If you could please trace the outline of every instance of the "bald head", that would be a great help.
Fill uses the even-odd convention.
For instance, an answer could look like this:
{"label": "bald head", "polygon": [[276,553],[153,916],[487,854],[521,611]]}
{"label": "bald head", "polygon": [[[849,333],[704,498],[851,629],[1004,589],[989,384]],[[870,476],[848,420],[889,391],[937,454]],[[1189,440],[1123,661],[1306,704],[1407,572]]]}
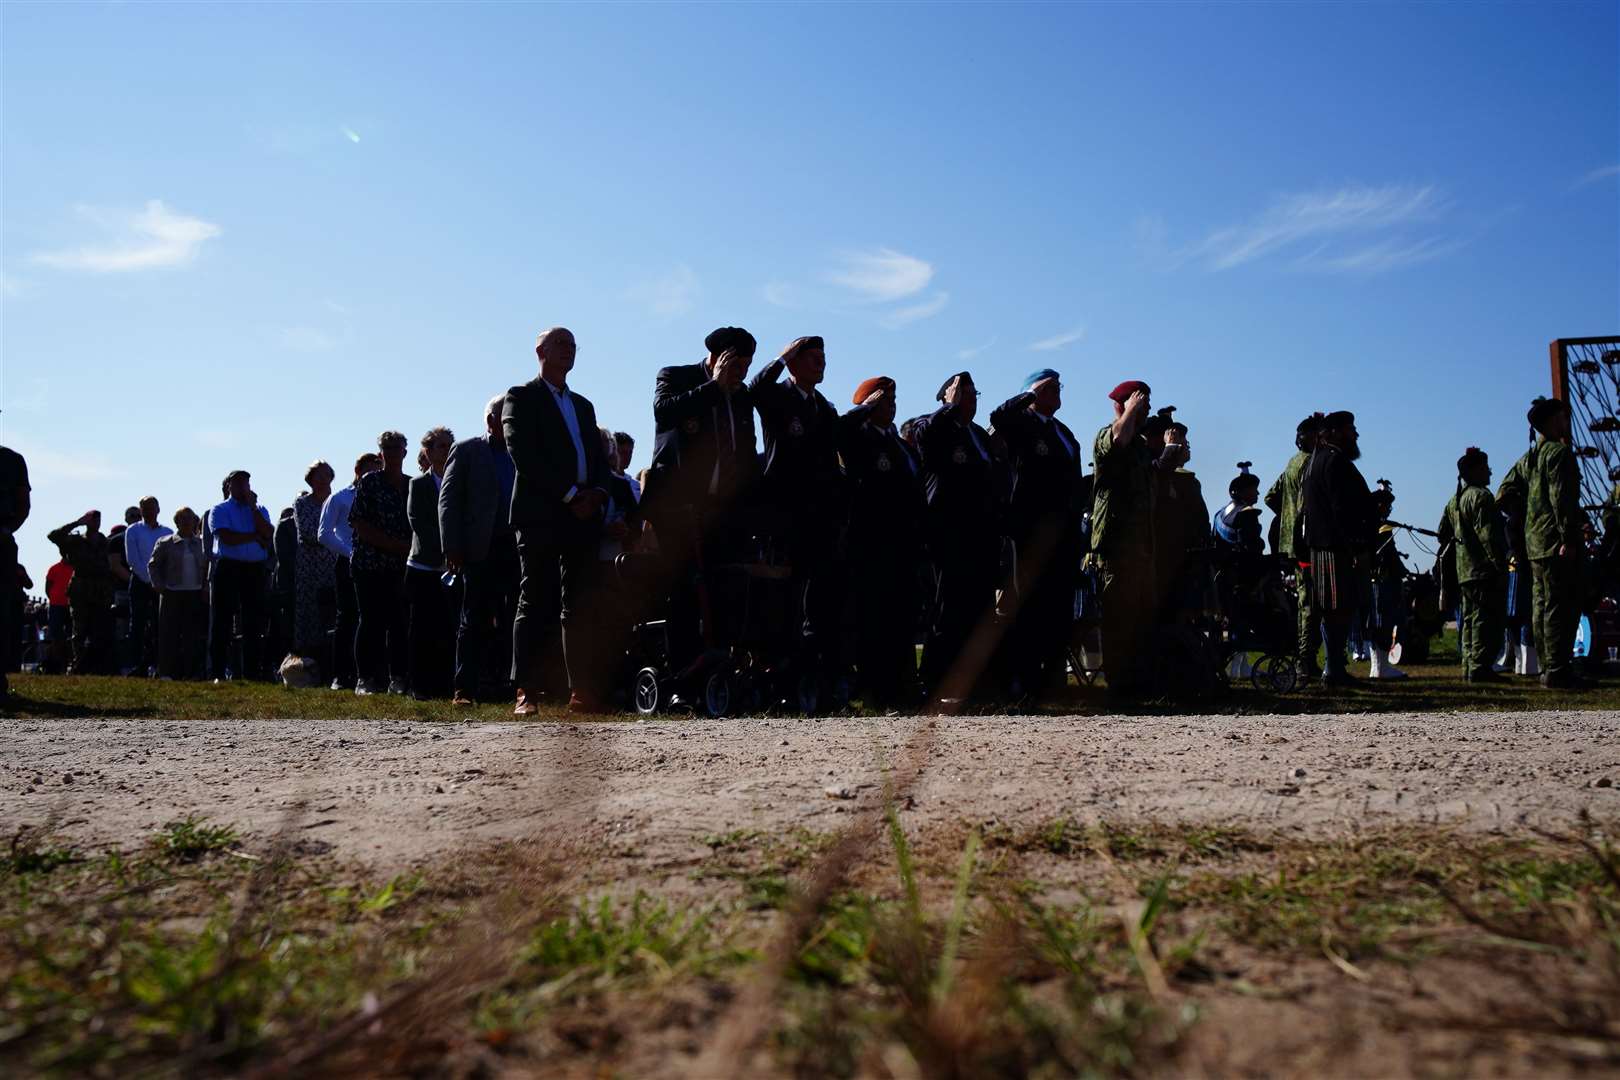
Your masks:
{"label": "bald head", "polygon": [[536,350],[542,377],[558,388],[565,386],[567,376],[574,366],[577,347],[574,336],[571,331],[563,327],[552,327],[540,333],[537,338]]}

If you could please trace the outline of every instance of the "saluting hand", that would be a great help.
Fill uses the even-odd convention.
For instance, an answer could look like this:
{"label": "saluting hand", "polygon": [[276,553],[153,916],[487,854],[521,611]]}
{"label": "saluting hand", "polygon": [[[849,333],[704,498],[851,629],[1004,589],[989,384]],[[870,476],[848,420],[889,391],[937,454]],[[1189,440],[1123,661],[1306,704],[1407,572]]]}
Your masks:
{"label": "saluting hand", "polygon": [[734,351],[728,349],[720,354],[714,365],[713,378],[728,393],[742,384],[748,365],[748,359],[741,356]]}
{"label": "saluting hand", "polygon": [[1124,413],[1133,416],[1138,422],[1142,419],[1149,406],[1149,396],[1139,389],[1132,392],[1125,404]]}

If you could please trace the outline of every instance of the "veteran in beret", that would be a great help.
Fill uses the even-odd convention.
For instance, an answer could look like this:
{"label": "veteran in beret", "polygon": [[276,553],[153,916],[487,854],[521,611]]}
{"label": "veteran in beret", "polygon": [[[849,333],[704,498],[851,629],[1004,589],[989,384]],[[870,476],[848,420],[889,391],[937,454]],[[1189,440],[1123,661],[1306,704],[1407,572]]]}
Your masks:
{"label": "veteran in beret", "polygon": [[1149,417],[1151,388],[1143,381],[1128,380],[1117,385],[1109,394],[1115,417],[1096,434],[1093,446],[1094,468],[1091,556],[1102,576],[1102,643],[1105,678],[1111,694],[1141,693],[1151,688],[1151,667],[1148,647],[1157,612],[1154,456],[1141,432]]}
{"label": "veteran in beret", "polygon": [[1084,547],[1081,533],[1083,466],[1078,439],[1055,414],[1062,406],[1062,383],[1057,371],[1047,368],[1029,374],[1018,393],[991,412],[992,432],[1005,443],[1013,476],[1007,527],[1017,547],[1018,612],[1007,644],[1010,673],[1026,696],[1048,697],[1066,686],[1066,662],[1073,621],[1073,597]]}

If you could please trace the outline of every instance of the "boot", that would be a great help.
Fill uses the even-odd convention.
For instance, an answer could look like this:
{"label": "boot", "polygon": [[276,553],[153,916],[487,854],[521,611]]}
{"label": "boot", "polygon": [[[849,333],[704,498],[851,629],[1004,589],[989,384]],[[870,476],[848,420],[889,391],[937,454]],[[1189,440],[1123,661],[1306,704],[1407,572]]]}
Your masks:
{"label": "boot", "polygon": [[1527,644],[1520,647],[1523,664],[1523,669],[1519,673],[1528,676],[1539,676],[1542,670],[1536,650],[1533,644]]}
{"label": "boot", "polygon": [[1387,650],[1377,647],[1371,647],[1371,662],[1370,679],[1399,679],[1407,677],[1406,673],[1388,661]]}

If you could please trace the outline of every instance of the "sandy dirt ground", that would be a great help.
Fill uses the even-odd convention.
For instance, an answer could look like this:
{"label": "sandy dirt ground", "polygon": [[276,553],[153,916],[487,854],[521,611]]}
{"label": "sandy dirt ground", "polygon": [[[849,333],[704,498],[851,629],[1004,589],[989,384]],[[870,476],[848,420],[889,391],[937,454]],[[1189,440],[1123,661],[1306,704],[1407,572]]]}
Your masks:
{"label": "sandy dirt ground", "polygon": [[1584,809],[1609,820],[1620,814],[1620,712],[1301,716],[1009,717],[673,720],[592,724],[126,720],[0,721],[0,822],[8,833],[23,825],[47,825],[83,844],[130,845],[174,818],[200,813],[264,839],[286,829],[313,847],[389,870],[502,840],[560,842],[632,860],[649,884],[689,863],[705,837],[741,829],[834,831],[897,783],[907,828],[959,823],[1032,828],[1059,818],[1209,822],[1329,834],[1413,821],[1482,831],[1565,826]]}

